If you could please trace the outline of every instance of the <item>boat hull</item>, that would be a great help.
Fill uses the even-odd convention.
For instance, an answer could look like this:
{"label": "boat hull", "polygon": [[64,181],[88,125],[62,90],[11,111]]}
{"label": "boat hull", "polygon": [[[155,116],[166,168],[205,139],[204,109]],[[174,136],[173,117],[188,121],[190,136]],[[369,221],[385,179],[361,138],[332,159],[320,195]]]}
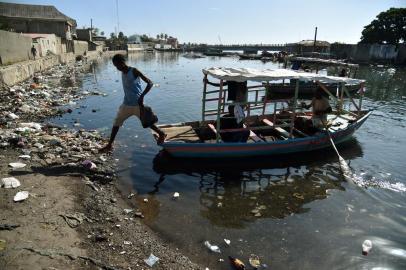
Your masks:
{"label": "boat hull", "polygon": [[[322,132],[316,135],[303,138],[296,138],[284,140],[268,142],[246,143],[194,143],[172,142],[166,142],[162,145],[164,150],[172,156],[175,157],[212,158],[239,157],[267,156],[294,153],[305,152],[326,148],[331,146],[327,133]],[[350,139],[355,131],[364,123],[371,113],[371,111],[364,116],[344,129],[333,132],[331,132],[331,135],[335,144],[339,144]]]}

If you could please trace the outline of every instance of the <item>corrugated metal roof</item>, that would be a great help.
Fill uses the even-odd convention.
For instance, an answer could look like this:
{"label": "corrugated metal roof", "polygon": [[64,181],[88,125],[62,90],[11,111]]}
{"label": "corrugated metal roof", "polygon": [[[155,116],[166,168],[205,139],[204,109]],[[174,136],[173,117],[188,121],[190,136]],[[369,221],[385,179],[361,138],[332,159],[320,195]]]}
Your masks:
{"label": "corrugated metal roof", "polygon": [[14,18],[44,19],[49,20],[66,21],[75,26],[77,25],[75,20],[65,15],[53,6],[20,4],[0,2],[0,16]]}

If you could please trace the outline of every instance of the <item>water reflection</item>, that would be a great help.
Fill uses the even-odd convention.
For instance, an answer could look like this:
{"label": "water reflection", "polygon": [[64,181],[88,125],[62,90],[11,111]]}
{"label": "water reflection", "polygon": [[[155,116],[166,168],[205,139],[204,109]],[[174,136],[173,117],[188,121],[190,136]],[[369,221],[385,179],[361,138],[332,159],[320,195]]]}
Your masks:
{"label": "water reflection", "polygon": [[[160,174],[159,182],[155,183],[154,188],[149,194],[154,194],[159,191],[159,187],[165,180],[165,175],[172,174],[185,174],[199,179],[199,202],[201,206],[200,214],[214,225],[227,228],[244,228],[250,223],[262,218],[282,219],[293,214],[300,214],[311,210],[305,205],[313,201],[327,198],[330,190],[344,190],[341,184],[342,179],[339,168],[332,152],[324,150],[307,154],[271,157],[255,160],[240,159],[220,161],[173,159],[162,154],[157,155],[154,160],[154,170]],[[343,157],[350,160],[362,156],[362,149],[355,139],[340,147]],[[320,161],[320,157],[328,157],[324,161]]]}

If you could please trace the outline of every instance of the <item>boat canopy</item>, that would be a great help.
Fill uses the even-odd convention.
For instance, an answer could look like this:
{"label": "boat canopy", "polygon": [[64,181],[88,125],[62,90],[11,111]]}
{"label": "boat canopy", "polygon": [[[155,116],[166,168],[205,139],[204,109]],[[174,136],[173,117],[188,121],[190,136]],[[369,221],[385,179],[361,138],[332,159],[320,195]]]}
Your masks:
{"label": "boat canopy", "polygon": [[261,70],[249,68],[217,68],[213,68],[203,69],[203,73],[205,74],[221,80],[241,82],[248,81],[255,81],[259,82],[270,81],[274,81],[286,79],[294,79],[307,82],[310,81],[318,81],[322,83],[333,83],[356,84],[360,84],[366,81],[364,80],[356,79],[344,77],[337,77],[305,72],[286,69],[275,69],[277,70],[267,69]]}
{"label": "boat canopy", "polygon": [[348,63],[342,61],[330,59],[326,59],[307,57],[293,57],[292,56],[291,61],[303,62],[311,64],[318,64],[332,66],[336,66],[351,67],[358,68],[359,66],[358,64],[354,64]]}

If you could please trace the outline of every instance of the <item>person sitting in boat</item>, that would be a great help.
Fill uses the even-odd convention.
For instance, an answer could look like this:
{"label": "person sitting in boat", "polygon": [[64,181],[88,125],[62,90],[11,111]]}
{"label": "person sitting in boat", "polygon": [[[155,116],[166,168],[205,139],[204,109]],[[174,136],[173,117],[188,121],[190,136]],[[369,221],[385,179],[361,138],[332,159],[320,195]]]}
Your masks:
{"label": "person sitting in boat", "polygon": [[313,127],[320,129],[323,129],[327,123],[327,114],[332,112],[332,109],[327,98],[323,96],[324,90],[320,87],[319,86],[316,90],[314,97],[309,105],[306,105],[306,103],[302,102],[302,107],[309,109],[311,106],[313,112],[312,119],[312,123]]}
{"label": "person sitting in boat", "polygon": [[347,72],[345,68],[343,68],[340,73],[339,76],[340,77],[347,77]]}
{"label": "person sitting in boat", "polygon": [[[220,118],[220,130],[227,129],[240,129],[244,128],[244,120],[245,116],[244,112],[242,108],[238,103],[234,105],[229,105],[228,108],[229,113],[225,115]],[[240,131],[233,131],[221,133],[221,139],[225,142],[246,142],[248,139],[250,133],[249,130],[242,130]]]}
{"label": "person sitting in boat", "polygon": [[[223,81],[223,86],[228,86],[228,98],[226,99],[238,102],[245,102],[247,99],[248,88],[247,87],[247,81],[243,82],[229,81],[225,81],[224,83]],[[208,84],[216,87],[220,87],[220,83],[215,83],[208,81],[206,77],[203,81]]]}

